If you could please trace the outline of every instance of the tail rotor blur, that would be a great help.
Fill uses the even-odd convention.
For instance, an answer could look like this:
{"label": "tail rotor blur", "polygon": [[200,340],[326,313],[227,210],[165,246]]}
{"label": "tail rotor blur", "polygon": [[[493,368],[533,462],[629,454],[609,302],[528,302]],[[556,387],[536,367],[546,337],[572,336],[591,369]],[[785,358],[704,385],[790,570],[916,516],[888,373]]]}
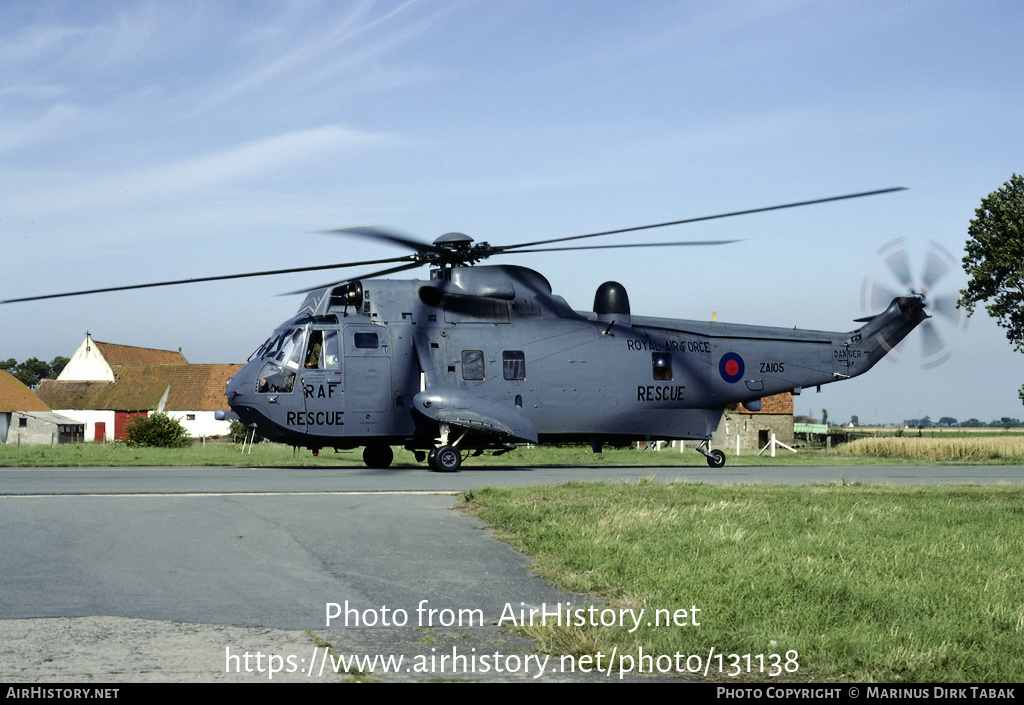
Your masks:
{"label": "tail rotor blur", "polygon": [[942,294],[940,283],[956,265],[957,260],[946,248],[934,241],[930,241],[920,272],[920,278],[915,278],[910,255],[905,238],[898,238],[882,246],[878,251],[878,255],[895,284],[876,281],[866,276],[863,282],[861,304],[863,312],[874,313],[886,307],[892,299],[909,294],[923,295],[925,302],[925,312],[930,318],[921,325],[922,364],[927,369],[943,364],[951,355],[945,336],[937,329],[944,326],[947,330],[966,329],[967,318],[957,306],[958,294]]}

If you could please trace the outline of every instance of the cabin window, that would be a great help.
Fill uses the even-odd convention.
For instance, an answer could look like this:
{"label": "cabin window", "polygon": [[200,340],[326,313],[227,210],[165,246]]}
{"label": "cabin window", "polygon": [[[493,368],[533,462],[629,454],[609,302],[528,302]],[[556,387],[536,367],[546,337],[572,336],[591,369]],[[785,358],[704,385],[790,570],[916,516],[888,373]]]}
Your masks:
{"label": "cabin window", "polygon": [[484,359],[483,352],[479,350],[464,350],[462,353],[462,375],[464,380],[485,380]]}
{"label": "cabin window", "polygon": [[653,380],[673,380],[672,373],[671,357],[665,353],[652,353]]}
{"label": "cabin window", "polygon": [[376,349],[379,347],[378,340],[378,336],[376,332],[355,332],[353,339],[354,347],[358,349]]}
{"label": "cabin window", "polygon": [[521,351],[504,351],[502,355],[503,367],[503,377],[507,380],[525,380],[526,376],[525,367],[526,367],[525,354]]}

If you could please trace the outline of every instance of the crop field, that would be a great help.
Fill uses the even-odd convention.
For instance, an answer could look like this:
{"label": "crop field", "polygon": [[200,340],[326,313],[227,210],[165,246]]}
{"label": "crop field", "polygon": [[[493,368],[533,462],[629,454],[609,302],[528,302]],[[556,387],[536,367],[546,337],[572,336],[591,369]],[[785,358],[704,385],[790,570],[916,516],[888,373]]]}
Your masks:
{"label": "crop field", "polygon": [[934,462],[981,462],[1019,459],[1024,457],[1024,435],[996,435],[975,437],[888,437],[859,439],[840,447],[840,453],[854,457],[894,459]]}

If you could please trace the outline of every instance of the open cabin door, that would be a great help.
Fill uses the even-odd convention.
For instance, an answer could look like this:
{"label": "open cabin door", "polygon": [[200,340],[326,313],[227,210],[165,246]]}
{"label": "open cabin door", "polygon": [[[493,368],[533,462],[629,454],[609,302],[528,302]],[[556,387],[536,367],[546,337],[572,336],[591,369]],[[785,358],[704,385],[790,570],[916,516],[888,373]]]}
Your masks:
{"label": "open cabin door", "polygon": [[300,370],[301,385],[305,412],[305,426],[308,433],[324,436],[339,436],[345,434],[345,391],[343,380],[340,335],[339,331],[312,327],[309,332]]}

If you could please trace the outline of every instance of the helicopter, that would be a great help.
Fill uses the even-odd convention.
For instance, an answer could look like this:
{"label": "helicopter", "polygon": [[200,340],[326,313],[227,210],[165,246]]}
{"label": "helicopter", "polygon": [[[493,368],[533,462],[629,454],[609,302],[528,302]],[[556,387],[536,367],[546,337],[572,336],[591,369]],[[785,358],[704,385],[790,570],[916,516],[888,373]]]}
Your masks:
{"label": "helicopter", "polygon": [[[739,403],[756,412],[763,397],[849,379],[866,372],[929,316],[923,292],[895,296],[882,313],[858,319],[859,329],[833,332],[633,315],[625,286],[612,280],[597,286],[591,311],[574,310],[541,273],[519,265],[479,263],[495,255],[632,247],[724,245],[734,240],[604,245],[545,245],[894,192],[903,188],[891,188],[635,227],[497,247],[453,231],[428,243],[379,227],[340,228],[323,232],[389,243],[412,251],[392,258],[105,288],[0,301],[4,303],[217,280],[387,264],[387,268],[366,275],[291,293],[306,295],[295,316],[278,326],[226,385],[228,409],[218,413],[218,419],[237,419],[267,439],[312,450],[363,448],[362,460],[371,469],[391,466],[394,446],[404,447],[436,472],[455,472],[470,454],[507,452],[521,443],[588,443],[598,453],[605,442],[655,439],[694,440],[710,467],[723,467],[727,457],[709,443],[726,407]],[[429,280],[380,278],[424,266],[429,267]]]}

